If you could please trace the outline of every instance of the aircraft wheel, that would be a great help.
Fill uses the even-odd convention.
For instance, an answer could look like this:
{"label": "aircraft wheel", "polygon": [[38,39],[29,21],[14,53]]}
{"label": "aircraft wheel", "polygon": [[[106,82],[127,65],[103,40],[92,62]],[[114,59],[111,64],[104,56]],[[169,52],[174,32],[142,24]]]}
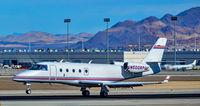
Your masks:
{"label": "aircraft wheel", "polygon": [[82,95],[86,97],[88,97],[90,94],[91,93],[87,90],[86,90],[82,92]]}
{"label": "aircraft wheel", "polygon": [[27,90],[26,91],[27,94],[31,94],[31,90],[29,89]]}
{"label": "aircraft wheel", "polygon": [[108,93],[104,91],[100,92],[100,95],[103,97],[107,97],[108,95]]}

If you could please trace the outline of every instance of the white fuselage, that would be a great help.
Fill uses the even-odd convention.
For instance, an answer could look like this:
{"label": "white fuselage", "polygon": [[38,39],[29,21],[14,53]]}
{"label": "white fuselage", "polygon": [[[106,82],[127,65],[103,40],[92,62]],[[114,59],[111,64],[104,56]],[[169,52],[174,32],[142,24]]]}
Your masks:
{"label": "white fuselage", "polygon": [[174,70],[178,69],[177,70],[183,69],[187,69],[190,70],[194,68],[196,66],[192,64],[187,64],[189,65],[167,65],[163,66],[167,69]]}
{"label": "white fuselage", "polygon": [[[26,70],[26,71],[19,74],[14,77],[13,76],[13,80],[23,82],[39,82],[58,83],[62,83],[77,86],[84,86],[80,83],[84,82],[85,83],[91,83],[102,82],[100,83],[115,82],[120,81],[131,78],[140,77],[147,75],[155,74],[150,67],[149,67],[148,71],[137,73],[136,73],[125,71],[121,65],[107,64],[93,64],[79,63],[59,62],[43,62],[39,63],[36,63],[40,65],[45,65],[47,66],[47,70],[41,70],[43,69],[37,70]],[[143,65],[147,66],[147,64],[145,64]],[[137,63],[134,64],[137,65]],[[99,86],[97,85],[96,85],[94,86]]]}
{"label": "white fuselage", "polygon": [[195,68],[196,66],[196,60],[194,60],[193,63],[185,65],[171,65],[167,64],[163,66],[165,67],[162,68],[167,69],[174,70],[178,70],[182,69],[182,70],[186,69],[190,70]]}

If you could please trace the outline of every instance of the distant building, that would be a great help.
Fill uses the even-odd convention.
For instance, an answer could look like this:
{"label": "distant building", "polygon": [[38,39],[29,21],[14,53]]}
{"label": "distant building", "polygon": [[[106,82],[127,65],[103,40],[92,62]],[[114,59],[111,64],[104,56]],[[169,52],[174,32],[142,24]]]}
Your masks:
{"label": "distant building", "polygon": [[[35,63],[39,62],[50,61],[59,61],[63,59],[63,61],[66,61],[67,59],[67,52],[63,51],[56,51],[52,52],[1,52],[0,55],[0,64],[7,65],[22,65],[23,67],[30,66]],[[105,52],[98,51],[96,52],[70,52],[69,54],[69,58],[70,62],[88,63],[88,62],[92,60],[92,63],[100,63],[104,64],[107,63],[107,53]],[[130,51],[120,52],[112,51],[114,52],[110,52],[110,63],[114,62],[112,61],[127,62],[141,62],[147,54],[148,52],[143,51],[139,51],[135,52],[136,51]],[[187,64],[192,63],[195,59],[197,60],[197,64],[200,64],[199,59],[200,61],[200,52],[190,51],[177,51],[177,61],[183,61],[176,64]],[[170,52],[166,51],[164,54],[161,65],[162,64],[173,64],[174,58],[174,52]]]}

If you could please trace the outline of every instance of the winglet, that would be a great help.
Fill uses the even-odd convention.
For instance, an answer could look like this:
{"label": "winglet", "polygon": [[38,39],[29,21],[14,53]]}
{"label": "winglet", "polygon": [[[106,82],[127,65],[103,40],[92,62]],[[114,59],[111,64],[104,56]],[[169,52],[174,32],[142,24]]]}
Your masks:
{"label": "winglet", "polygon": [[164,83],[168,83],[168,81],[170,78],[170,76],[167,76],[163,82]]}

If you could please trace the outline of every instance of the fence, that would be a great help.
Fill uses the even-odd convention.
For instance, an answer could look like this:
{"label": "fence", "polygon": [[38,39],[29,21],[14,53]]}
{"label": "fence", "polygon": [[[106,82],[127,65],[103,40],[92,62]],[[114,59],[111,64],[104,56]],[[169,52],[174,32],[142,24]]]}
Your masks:
{"label": "fence", "polygon": [[17,74],[23,71],[25,71],[25,69],[15,69],[7,68],[5,69],[0,69],[0,76],[12,76]]}

